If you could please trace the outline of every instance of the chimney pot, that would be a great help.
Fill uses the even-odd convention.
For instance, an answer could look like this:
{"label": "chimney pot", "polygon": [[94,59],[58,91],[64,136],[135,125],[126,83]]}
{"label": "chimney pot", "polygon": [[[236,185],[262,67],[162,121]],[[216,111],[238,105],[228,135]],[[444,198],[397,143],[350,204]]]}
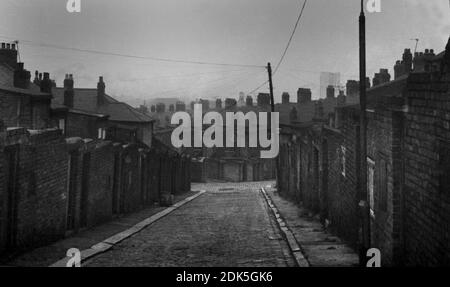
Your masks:
{"label": "chimney pot", "polygon": [[4,43],[1,43],[1,45],[2,49],[6,49],[6,43],[2,42]]}
{"label": "chimney pot", "polygon": [[6,49],[10,50],[11,48],[11,44],[7,43],[6,45]]}
{"label": "chimney pot", "polygon": [[[50,79],[50,74],[47,72],[44,73],[44,78],[41,82],[40,89],[41,87],[41,92],[46,93],[51,93],[52,85],[52,81]],[[40,75],[41,77],[41,74]]]}
{"label": "chimney pot", "polygon": [[103,76],[100,76],[99,79],[99,81],[97,85],[97,105],[100,106],[105,104],[105,84],[103,80]]}

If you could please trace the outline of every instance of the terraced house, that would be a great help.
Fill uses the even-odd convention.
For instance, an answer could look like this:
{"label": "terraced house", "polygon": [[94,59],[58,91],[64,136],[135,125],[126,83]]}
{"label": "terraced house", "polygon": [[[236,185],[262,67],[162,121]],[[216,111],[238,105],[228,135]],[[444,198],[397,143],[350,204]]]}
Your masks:
{"label": "terraced house", "polygon": [[12,253],[49,243],[84,229],[111,220],[114,215],[132,212],[159,202],[163,194],[172,194],[190,191],[190,157],[183,154],[164,144],[153,136],[153,119],[130,106],[106,94],[106,84],[101,76],[96,88],[75,88],[73,75],[67,75],[62,88],[58,88],[48,73],[36,73],[32,82],[30,72],[24,69],[24,64],[17,61],[17,48],[14,43],[2,43],[0,51],[0,253]]}
{"label": "terraced house", "polygon": [[[402,60],[396,61],[393,80],[386,69],[381,69],[373,79],[373,86],[367,90],[368,109],[367,146],[367,198],[370,205],[370,234],[372,246],[381,250],[383,265],[430,266],[448,266],[450,262],[450,156],[450,40],[445,51],[438,54],[429,49],[413,55],[409,49],[405,50]],[[349,81],[347,88],[346,104],[337,106],[331,113],[327,114],[327,120],[315,119],[304,121],[293,120],[282,125],[278,184],[279,190],[287,197],[301,203],[320,216],[325,225],[357,248],[361,241],[361,215],[358,203],[360,149],[358,144],[360,136],[360,107],[349,98],[355,99],[356,81]]]}

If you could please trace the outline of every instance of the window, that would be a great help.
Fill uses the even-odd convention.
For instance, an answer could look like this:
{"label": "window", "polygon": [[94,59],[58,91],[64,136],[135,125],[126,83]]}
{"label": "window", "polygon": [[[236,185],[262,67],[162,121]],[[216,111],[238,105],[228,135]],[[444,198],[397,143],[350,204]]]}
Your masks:
{"label": "window", "polygon": [[98,139],[102,139],[102,140],[106,139],[106,129],[104,128],[99,128],[98,131]]}
{"label": "window", "polygon": [[341,171],[342,174],[345,178],[346,174],[346,147],[342,146],[341,145],[340,155]]}
{"label": "window", "polygon": [[58,126],[61,131],[62,129],[62,133],[65,134],[65,119],[59,119]]}
{"label": "window", "polygon": [[388,192],[387,167],[388,169],[387,163],[385,159],[381,159],[379,162],[379,168],[378,166],[379,171],[378,182],[378,187],[379,205],[379,209],[383,211],[387,211]]}
{"label": "window", "polygon": [[374,213],[375,207],[374,188],[375,168],[375,163],[372,159],[368,158],[367,159],[367,186],[369,198],[370,213],[373,218],[375,215],[375,211]]}

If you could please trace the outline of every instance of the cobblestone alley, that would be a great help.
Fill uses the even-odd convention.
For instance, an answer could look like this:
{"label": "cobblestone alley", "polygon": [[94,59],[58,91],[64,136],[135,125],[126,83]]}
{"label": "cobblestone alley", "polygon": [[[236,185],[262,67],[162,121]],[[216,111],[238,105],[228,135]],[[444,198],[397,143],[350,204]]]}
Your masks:
{"label": "cobblestone alley", "polygon": [[117,245],[112,249],[87,261],[84,266],[172,266],[195,267],[225,266],[242,267],[260,267],[295,266],[294,260],[284,239],[260,191],[261,187],[271,183],[255,183],[225,184],[219,183],[194,185],[193,189],[206,190],[206,193],[185,205]]}

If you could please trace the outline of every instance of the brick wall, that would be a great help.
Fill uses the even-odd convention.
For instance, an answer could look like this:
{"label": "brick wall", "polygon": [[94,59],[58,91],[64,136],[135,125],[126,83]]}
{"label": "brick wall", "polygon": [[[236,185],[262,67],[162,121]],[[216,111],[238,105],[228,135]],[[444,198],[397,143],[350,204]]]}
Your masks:
{"label": "brick wall", "polygon": [[121,191],[121,205],[120,209],[122,213],[127,213],[140,208],[140,186],[139,169],[138,171],[140,156],[138,150],[134,148],[130,145],[125,148],[122,155],[121,184],[122,182]]}
{"label": "brick wall", "polygon": [[[416,74],[411,74],[398,97],[386,99],[380,95],[379,99],[373,101],[374,107],[368,111],[367,150],[369,172],[373,169],[373,182],[368,181],[369,190],[373,190],[373,200],[369,200],[372,209],[371,224],[371,246],[381,249],[383,265],[446,266],[450,265],[450,179],[450,106],[449,77],[438,74]],[[280,153],[278,188],[283,195],[299,201],[313,212],[320,214],[322,219],[327,219],[332,231],[356,247],[359,240],[360,218],[358,204],[357,182],[359,155],[358,141],[359,133],[359,113],[357,107],[348,106],[335,109],[339,119],[337,126],[326,126],[316,123],[306,128],[283,128]],[[407,99],[408,108],[406,113],[403,105]]]}
{"label": "brick wall", "polygon": [[[64,236],[65,226],[67,171],[67,159],[66,144],[59,130],[49,130],[34,132],[30,135],[25,129],[16,129],[8,131],[4,145],[1,149],[4,169],[0,172],[2,178],[8,177],[10,183],[3,181],[3,195],[2,202],[5,202],[2,218],[4,223],[8,221],[12,222],[13,230],[2,229],[3,232],[10,232],[1,236],[5,241],[5,236],[13,234],[13,239],[9,248],[21,249],[40,244],[44,244]],[[12,217],[4,213],[9,207],[14,211]],[[13,181],[16,186],[8,193],[8,187]],[[11,166],[16,166],[13,173]],[[13,180],[11,176],[14,172],[15,176]],[[11,201],[11,193],[15,197]],[[13,153],[15,160],[11,160]],[[5,160],[7,156],[9,160]]]}
{"label": "brick wall", "polygon": [[99,127],[97,123],[97,118],[80,114],[72,113],[69,112],[67,115],[65,135],[68,137],[77,137],[94,139],[98,139],[98,129]]}
{"label": "brick wall", "polygon": [[4,120],[3,121],[6,127],[20,127],[33,128],[30,97],[26,96],[19,96],[14,93],[2,90],[0,90],[0,120]]}
{"label": "brick wall", "polygon": [[0,200],[0,253],[6,248],[5,243],[6,245],[6,225],[7,199],[6,201],[7,191],[6,180],[7,174],[4,172],[7,166],[6,161],[5,155],[3,151],[3,146],[6,134],[0,130]]}
{"label": "brick wall", "polygon": [[43,129],[51,126],[50,115],[50,99],[37,99],[36,96],[29,95],[25,92],[24,94],[0,89],[0,120],[3,120],[6,127],[24,127],[30,129]]}
{"label": "brick wall", "polygon": [[[374,200],[371,208],[373,212],[371,220],[372,246],[380,249],[383,255],[382,262],[384,266],[398,263],[402,252],[398,247],[402,239],[402,222],[401,211],[403,207],[401,203],[402,191],[402,178],[403,168],[402,163],[403,141],[403,113],[400,111],[393,111],[385,107],[381,107],[368,114],[368,142],[367,155],[373,167],[374,172],[373,187]],[[394,263],[394,252],[397,258]]]}
{"label": "brick wall", "polygon": [[[328,209],[322,213],[330,223],[330,228],[345,240],[356,247],[358,240],[359,215],[357,207],[358,206],[357,189],[357,165],[359,150],[357,143],[359,134],[358,130],[359,128],[358,115],[356,109],[350,108],[342,108],[337,111],[340,115],[342,121],[339,130],[326,129],[324,133],[326,137],[326,166],[328,178],[326,192],[323,196],[326,200],[323,205],[323,209]],[[325,150],[322,154],[324,157]]]}
{"label": "brick wall", "polygon": [[450,106],[449,79],[444,79],[435,74],[412,74],[409,79],[408,84],[409,95],[408,100],[409,109],[406,115],[405,133],[405,166],[404,215],[405,263],[409,265],[424,265],[429,266],[450,265],[450,190],[442,188],[450,166],[439,164],[446,155],[444,151],[450,144]]}
{"label": "brick wall", "polygon": [[[99,140],[84,140],[80,138],[64,138],[59,129],[30,131],[20,128],[0,132],[0,252],[9,252],[44,245],[77,231],[81,228],[88,228],[110,220],[114,211],[118,213],[127,213],[136,211],[159,200],[162,191],[177,193],[190,190],[190,157],[181,157],[166,147],[152,149],[134,144],[125,145]],[[8,182],[14,182],[18,186],[13,190],[15,204],[9,204]],[[13,170],[17,175],[15,181],[8,181]],[[11,168],[14,157],[17,158],[17,169]],[[7,216],[8,208],[13,211],[14,216]],[[12,222],[13,230],[6,228],[8,222]],[[114,201],[118,209],[113,208]]]}
{"label": "brick wall", "polygon": [[114,160],[113,147],[111,142],[100,142],[98,143],[92,142],[87,151],[90,155],[89,174],[89,184],[88,207],[87,211],[88,215],[88,226],[93,226],[111,219],[112,215],[112,195]]}

